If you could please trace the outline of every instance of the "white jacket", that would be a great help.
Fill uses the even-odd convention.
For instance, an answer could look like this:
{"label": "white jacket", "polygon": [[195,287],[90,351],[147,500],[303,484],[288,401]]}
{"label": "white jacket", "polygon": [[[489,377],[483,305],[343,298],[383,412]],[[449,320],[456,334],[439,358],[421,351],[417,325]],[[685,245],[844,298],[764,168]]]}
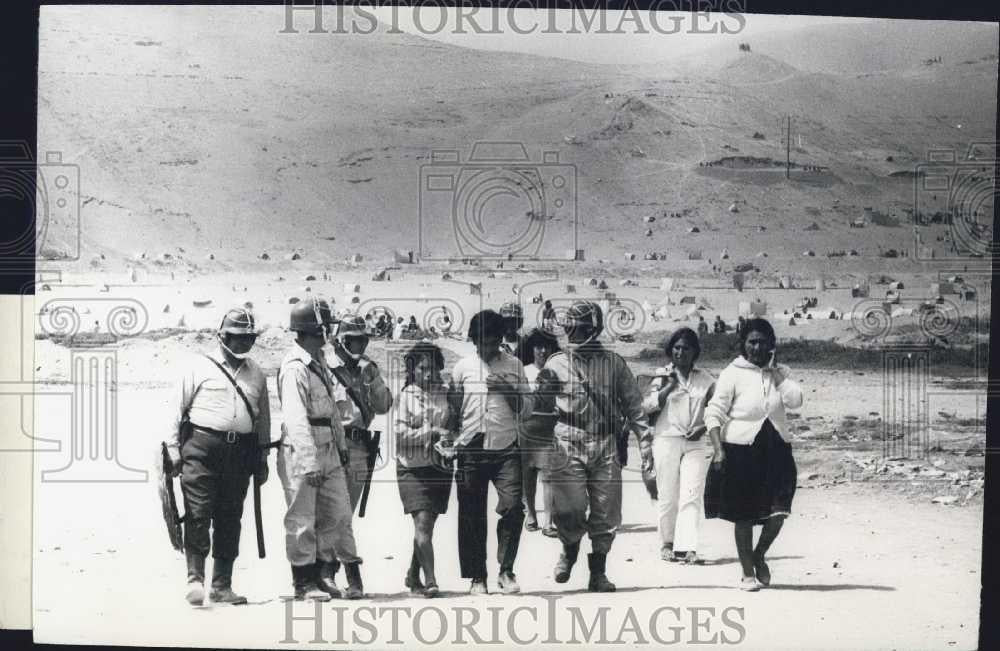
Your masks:
{"label": "white jacket", "polygon": [[785,416],[785,408],[794,409],[800,407],[803,401],[801,387],[788,377],[789,369],[783,365],[777,365],[785,377],[780,386],[775,387],[772,373],[753,364],[741,357],[737,357],[721,373],[716,383],[714,394],[705,410],[705,423],[708,428],[721,427],[723,441],[732,444],[751,445],[763,422],[768,419],[786,442],[792,440]]}

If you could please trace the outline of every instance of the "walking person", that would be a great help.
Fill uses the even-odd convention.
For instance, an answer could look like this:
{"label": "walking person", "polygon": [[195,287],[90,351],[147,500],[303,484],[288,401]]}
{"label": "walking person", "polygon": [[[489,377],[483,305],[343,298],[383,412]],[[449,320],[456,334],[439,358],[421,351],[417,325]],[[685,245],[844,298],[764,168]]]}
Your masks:
{"label": "walking person", "polygon": [[[412,517],[414,529],[413,550],[410,567],[405,578],[405,585],[412,593],[432,597],[438,594],[432,538],[436,519],[447,511],[453,476],[451,459],[445,460],[437,449],[438,441],[449,441],[451,434],[448,428],[451,421],[446,387],[440,374],[444,367],[444,358],[439,346],[421,341],[409,349],[404,356],[406,377],[393,418],[396,441],[396,462],[397,484],[404,511]],[[420,581],[422,569],[425,581]]]}
{"label": "walking person", "polygon": [[[784,520],[790,513],[796,486],[797,474],[790,443],[791,433],[785,417],[785,409],[799,408],[803,402],[801,386],[789,378],[789,368],[776,363],[776,336],[769,322],[761,318],[747,319],[740,344],[742,353],[720,373],[714,393],[705,410],[705,421],[714,451],[705,494],[706,517],[723,519],[734,523],[736,545],[742,569],[741,590],[755,591],[771,583],[771,574],[765,559],[767,552],[781,530]],[[753,528],[756,524],[763,526],[757,545],[753,547]]]}
{"label": "walking person", "polygon": [[556,410],[559,418],[554,430],[556,444],[550,454],[549,487],[553,491],[554,520],[563,549],[554,571],[556,583],[568,582],[584,535],[590,536],[592,552],[588,557],[590,575],[588,590],[598,592],[613,592],[617,588],[606,576],[606,560],[622,518],[621,460],[617,448],[625,427],[639,438],[644,468],[652,463],[651,440],[647,418],[642,407],[642,396],[635,378],[620,355],[604,347],[598,339],[604,328],[603,313],[597,303],[582,301],[573,304],[565,314],[563,326],[568,338],[568,350],[550,356],[538,377],[538,411]]}
{"label": "walking person", "polygon": [[[538,531],[539,521],[536,509],[536,492],[539,476],[542,480],[543,501],[546,521],[541,528],[543,535],[555,538],[558,534],[552,519],[552,491],[547,485],[547,473],[549,453],[554,443],[553,430],[557,416],[557,412],[543,413],[536,410],[520,423],[519,444],[522,454],[522,478],[524,501],[526,512],[525,531]],[[549,357],[560,350],[556,336],[540,328],[534,328],[522,340],[516,355],[524,366],[529,387],[533,392],[537,387],[537,377]]]}
{"label": "walking person", "polygon": [[700,527],[704,512],[704,488],[713,450],[705,436],[704,413],[705,405],[711,398],[715,380],[709,373],[694,367],[700,353],[699,338],[690,328],[680,328],[666,341],[665,350],[672,362],[665,367],[657,369],[643,407],[654,421],[652,450],[656,477],[658,526],[661,543],[660,557],[665,561],[693,563],[699,562],[697,554]]}
{"label": "walking person", "polygon": [[265,374],[249,355],[258,334],[252,311],[237,307],[224,315],[217,334],[219,346],[209,353],[192,357],[179,375],[171,411],[172,419],[164,439],[170,464],[169,473],[179,475],[185,510],[183,525],[185,554],[187,563],[187,600],[192,606],[204,603],[205,560],[211,550],[213,557],[211,588],[207,598],[214,603],[247,604],[246,598],[232,591],[233,564],[238,555],[243,507],[251,476],[262,486],[268,477],[267,458],[270,446],[270,413]]}
{"label": "walking person", "polygon": [[502,305],[499,312],[503,320],[504,328],[502,341],[500,349],[509,355],[516,356],[522,337],[520,330],[523,326],[523,311],[520,305],[515,302],[507,302]]}
{"label": "walking person", "polygon": [[524,516],[522,497],[521,456],[517,446],[518,423],[531,413],[533,401],[521,361],[499,349],[505,328],[503,317],[493,310],[485,310],[473,315],[468,334],[477,352],[458,361],[452,371],[452,398],[461,422],[459,433],[448,453],[457,457],[456,482],[459,506],[459,546],[462,577],[471,579],[470,594],[487,594],[487,492],[491,482],[498,494],[497,559],[499,565],[498,586],[504,594],[520,592],[514,570]]}
{"label": "walking person", "polygon": [[295,598],[321,600],[342,596],[334,578],[335,563],[344,565],[348,586],[343,595],[350,599],[358,599],[364,596],[360,570],[361,558],[357,553],[352,523],[352,513],[345,472],[349,459],[341,418],[341,409],[350,409],[347,394],[333,377],[322,349],[334,320],[326,300],[310,299],[296,304],[291,308],[289,329],[296,333],[295,343],[282,361],[278,375],[278,393],[283,415],[282,444],[277,466],[288,508],[284,520],[287,557],[291,565]]}
{"label": "walking person", "polygon": [[[373,466],[379,452],[379,444],[370,428],[375,416],[386,414],[392,405],[392,395],[385,383],[377,364],[365,354],[369,341],[364,320],[359,315],[349,314],[340,319],[332,344],[334,352],[330,367],[332,373],[349,398],[341,412],[341,420],[348,453],[348,462],[345,468],[345,473],[352,514],[356,511],[365,485],[371,482]],[[339,571],[339,562],[335,559],[331,562],[333,576]]]}

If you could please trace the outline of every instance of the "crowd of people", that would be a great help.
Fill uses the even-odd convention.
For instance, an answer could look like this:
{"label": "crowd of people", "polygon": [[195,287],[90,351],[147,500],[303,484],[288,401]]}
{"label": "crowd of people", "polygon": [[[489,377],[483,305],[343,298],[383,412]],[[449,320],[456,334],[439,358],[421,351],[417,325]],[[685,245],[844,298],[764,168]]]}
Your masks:
{"label": "crowd of people", "polygon": [[[297,338],[280,365],[277,384],[282,417],[280,441],[270,442],[270,410],[264,373],[249,355],[258,333],[250,308],[227,311],[218,332],[219,349],[193,358],[180,377],[164,442],[166,473],[180,476],[185,508],[183,543],[187,564],[187,601],[196,606],[205,602],[205,563],[210,551],[214,559],[208,599],[218,603],[247,603],[231,586],[243,505],[250,482],[266,483],[270,449],[277,448],[277,469],[285,499],[285,549],[296,599],[362,598],[361,559],[354,538],[354,512],[364,512],[381,433],[370,429],[376,415],[388,415],[400,503],[413,525],[412,553],[402,584],[414,594],[439,595],[433,541],[435,523],[448,509],[453,485],[457,494],[459,566],[472,594],[489,593],[488,498],[491,484],[497,496],[495,586],[506,595],[520,592],[515,567],[523,529],[560,540],[561,549],[552,569],[555,583],[569,581],[585,537],[590,539],[588,590],[613,593],[617,587],[607,575],[607,560],[622,520],[622,476],[631,437],[636,437],[644,476],[654,479],[660,558],[669,562],[699,563],[699,531],[705,517],[733,521],[735,545],[743,570],[737,587],[755,592],[772,581],[766,556],[792,506],[796,476],[784,410],[801,406],[802,390],[775,359],[776,341],[772,326],[762,318],[741,319],[737,331],[741,352],[716,378],[699,367],[700,334],[687,327],[673,332],[663,347],[668,359],[644,392],[623,357],[601,342],[605,318],[598,303],[578,300],[558,320],[548,304],[541,326],[525,331],[522,309],[515,302],[474,314],[465,333],[475,348],[446,374],[443,351],[429,339],[416,340],[402,353],[406,379],[394,397],[379,366],[365,354],[371,335],[385,328],[386,316],[333,315],[323,299],[310,299],[293,305],[288,323]],[[342,590],[336,580],[341,567],[347,582]],[[753,526],[763,526],[754,546]],[[536,504],[541,484],[542,517]],[[566,334],[563,347],[555,327]]]}

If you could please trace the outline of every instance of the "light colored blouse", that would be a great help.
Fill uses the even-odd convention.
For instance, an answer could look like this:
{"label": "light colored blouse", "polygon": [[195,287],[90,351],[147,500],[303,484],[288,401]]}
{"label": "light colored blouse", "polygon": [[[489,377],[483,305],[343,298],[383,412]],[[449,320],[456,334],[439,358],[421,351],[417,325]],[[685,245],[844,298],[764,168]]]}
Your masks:
{"label": "light colored blouse", "polygon": [[436,440],[435,433],[445,436],[449,411],[445,386],[438,390],[426,391],[416,385],[410,384],[401,392],[395,411],[394,425],[397,463],[407,467],[444,466],[442,456],[432,447]]}
{"label": "light colored blouse", "polygon": [[668,374],[670,369],[665,367],[656,369],[656,376],[651,383],[648,394],[643,403],[644,410],[650,415],[660,412],[654,427],[654,437],[682,437],[692,429],[704,423],[704,409],[705,399],[715,381],[714,377],[707,372],[697,368],[692,369],[686,380],[678,373],[678,382],[676,387],[667,397],[661,411],[658,394],[665,382],[663,376]]}

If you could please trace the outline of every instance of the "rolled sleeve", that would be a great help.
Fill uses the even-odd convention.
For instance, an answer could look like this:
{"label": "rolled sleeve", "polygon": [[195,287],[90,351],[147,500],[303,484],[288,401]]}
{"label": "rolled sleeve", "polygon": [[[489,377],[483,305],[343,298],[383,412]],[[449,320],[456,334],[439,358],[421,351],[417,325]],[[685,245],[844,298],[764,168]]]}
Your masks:
{"label": "rolled sleeve", "polygon": [[186,413],[189,409],[194,397],[195,389],[194,376],[190,369],[185,369],[177,375],[167,417],[168,426],[164,434],[163,441],[168,447],[179,448],[180,444],[180,427]]}
{"label": "rolled sleeve", "polygon": [[661,409],[659,398],[659,392],[662,387],[662,379],[656,376],[650,383],[647,395],[642,404],[643,410],[648,416],[658,413]]}
{"label": "rolled sleeve", "polygon": [[722,428],[728,419],[728,414],[734,398],[734,386],[727,373],[723,371],[716,382],[712,396],[705,408],[704,423],[709,430],[716,428]]}
{"label": "rolled sleeve", "polygon": [[304,472],[318,471],[317,451],[309,422],[307,406],[310,397],[309,390],[308,372],[305,366],[297,364],[282,374],[281,383],[282,407],[286,436],[302,466]]}
{"label": "rolled sleeve", "polygon": [[371,404],[372,408],[376,414],[382,415],[387,413],[393,404],[393,398],[389,389],[386,385],[376,365],[370,363],[365,368],[365,373],[368,377],[366,383],[368,386]]}
{"label": "rolled sleeve", "polygon": [[785,378],[777,388],[779,392],[783,406],[787,409],[795,409],[800,407],[803,402],[803,396],[801,386],[796,382],[786,377],[789,372],[787,369],[782,369],[785,374]]}

